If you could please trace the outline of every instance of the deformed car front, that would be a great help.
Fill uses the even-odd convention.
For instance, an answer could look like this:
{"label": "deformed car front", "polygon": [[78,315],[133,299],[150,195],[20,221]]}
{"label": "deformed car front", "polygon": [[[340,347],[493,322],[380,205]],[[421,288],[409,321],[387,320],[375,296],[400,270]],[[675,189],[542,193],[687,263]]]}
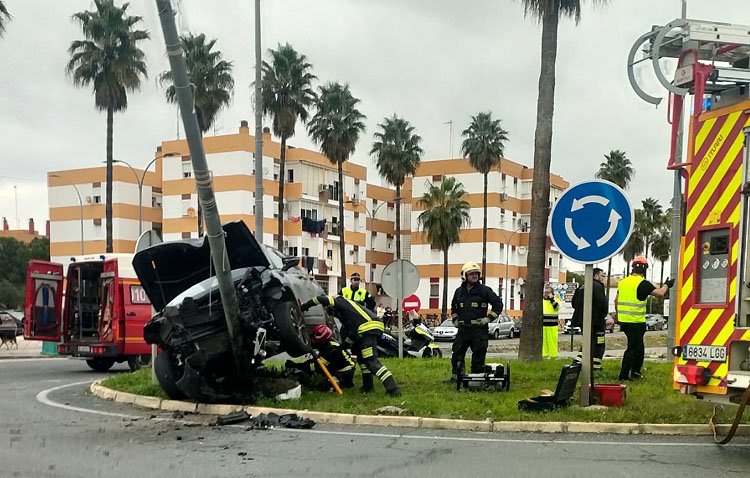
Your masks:
{"label": "deformed car front", "polygon": [[[208,242],[204,238],[163,243],[146,249],[136,254],[133,264],[144,288],[157,312],[144,329],[144,337],[148,343],[156,344],[162,350],[155,363],[156,373],[161,386],[172,399],[187,397],[206,402],[235,401],[249,398],[242,393],[253,389],[252,377],[238,379],[216,278],[213,273]],[[244,351],[252,369],[257,368],[264,358],[283,351],[295,357],[310,352],[308,327],[331,321],[324,311],[312,310],[304,315],[298,304],[325,292],[307,274],[296,268],[299,259],[285,256],[273,249],[260,245],[242,221],[224,224],[226,246],[239,306],[239,320]]]}

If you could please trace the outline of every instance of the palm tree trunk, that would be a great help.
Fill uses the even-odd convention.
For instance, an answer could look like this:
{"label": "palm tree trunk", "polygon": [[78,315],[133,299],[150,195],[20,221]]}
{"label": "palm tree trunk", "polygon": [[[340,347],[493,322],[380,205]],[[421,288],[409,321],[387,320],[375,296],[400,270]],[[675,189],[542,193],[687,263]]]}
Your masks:
{"label": "palm tree trunk", "polygon": [[442,303],[441,318],[441,322],[447,319],[448,288],[448,249],[447,247],[443,249],[444,260],[443,269],[443,286]]}
{"label": "palm tree trunk", "polygon": [[534,156],[534,168],[532,186],[532,201],[530,223],[529,252],[527,262],[527,294],[523,318],[524,326],[528,326],[528,331],[521,335],[519,351],[519,359],[526,361],[541,360],[542,332],[541,312],[545,262],[549,208],[551,148],[552,144],[555,80],[555,71],[560,0],[553,0],[545,10],[542,22],[541,65],[539,78]]}
{"label": "palm tree trunk", "polygon": [[482,261],[481,278],[482,284],[486,284],[486,266],[487,244],[487,218],[488,214],[487,210],[488,206],[488,173],[484,173],[483,206],[483,236]]}
{"label": "palm tree trunk", "polygon": [[343,162],[339,161],[338,164],[339,198],[339,223],[338,225],[340,241],[341,280],[341,287],[346,286],[346,261],[345,238],[344,205],[344,193],[343,170]]}
{"label": "palm tree trunk", "polygon": [[[286,176],[285,172],[286,150],[286,137],[282,136],[281,139],[280,162],[280,167],[278,192],[277,233],[277,249],[285,254],[283,247],[284,237],[284,205],[285,183]],[[256,174],[262,174],[262,171],[256,171]]]}
{"label": "palm tree trunk", "polygon": [[400,201],[401,193],[401,186],[396,184],[396,255],[395,259],[401,259],[401,223],[400,219],[401,209],[401,199]]}
{"label": "palm tree trunk", "polygon": [[107,112],[106,153],[106,202],[105,206],[106,232],[106,253],[112,253],[113,251],[113,186],[113,117],[114,111],[112,107],[108,107]]}
{"label": "palm tree trunk", "polygon": [[610,279],[612,267],[612,259],[611,257],[608,261],[607,281],[606,284],[606,295],[607,305],[609,308],[610,290],[611,284]]}

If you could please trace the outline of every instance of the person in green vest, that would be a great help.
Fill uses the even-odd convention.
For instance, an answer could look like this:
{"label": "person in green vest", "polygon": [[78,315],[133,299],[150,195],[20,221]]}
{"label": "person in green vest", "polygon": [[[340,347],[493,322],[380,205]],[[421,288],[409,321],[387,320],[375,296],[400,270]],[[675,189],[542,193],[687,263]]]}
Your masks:
{"label": "person in green vest", "polygon": [[543,323],[543,356],[547,358],[556,358],[558,355],[558,333],[559,329],[558,322],[560,303],[556,297],[551,287],[545,287],[543,298],[543,315],[542,319]]}
{"label": "person in green vest", "polygon": [[338,294],[346,299],[351,300],[362,306],[366,307],[371,311],[375,311],[376,305],[375,300],[369,292],[365,288],[361,287],[361,278],[359,273],[355,272],[350,275],[350,285],[341,289]]}
{"label": "person in green vest", "polygon": [[624,381],[641,379],[641,371],[645,354],[644,337],[646,330],[646,306],[648,296],[663,298],[674,283],[674,279],[667,279],[664,285],[658,288],[644,278],[648,267],[648,260],[643,256],[636,256],[631,263],[632,274],[620,281],[615,301],[618,322],[627,339],[627,346],[623,356],[619,378]]}

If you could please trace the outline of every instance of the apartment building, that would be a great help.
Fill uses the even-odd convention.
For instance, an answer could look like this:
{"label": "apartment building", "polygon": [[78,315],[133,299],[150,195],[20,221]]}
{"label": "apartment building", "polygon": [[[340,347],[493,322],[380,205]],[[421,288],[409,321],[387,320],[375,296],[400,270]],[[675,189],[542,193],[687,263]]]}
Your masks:
{"label": "apartment building", "polygon": [[[486,284],[494,289],[503,300],[507,314],[520,317],[524,304],[529,217],[531,208],[531,189],[533,169],[509,160],[503,160],[500,166],[488,175],[488,207]],[[454,290],[461,284],[460,269],[465,262],[474,261],[481,264],[483,227],[483,176],[475,171],[465,159],[423,161],[412,181],[411,248],[411,260],[417,267],[422,278],[416,295],[420,298],[425,314],[440,314],[443,278],[443,256],[440,250],[432,248],[423,232],[418,229],[418,216],[423,210],[418,201],[431,184],[437,184],[445,178],[452,176],[462,183],[467,193],[465,199],[470,203],[470,225],[460,232],[460,242],[449,250],[449,302]],[[548,239],[545,280],[552,282],[565,282],[565,272],[561,266],[562,257]],[[562,177],[552,174],[550,200],[555,201],[569,185]]]}

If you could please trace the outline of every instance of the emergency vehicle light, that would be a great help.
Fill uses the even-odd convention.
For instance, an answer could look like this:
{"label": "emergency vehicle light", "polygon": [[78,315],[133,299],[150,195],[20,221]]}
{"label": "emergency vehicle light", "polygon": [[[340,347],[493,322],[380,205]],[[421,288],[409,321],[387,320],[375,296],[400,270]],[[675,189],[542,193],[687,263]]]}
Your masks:
{"label": "emergency vehicle light", "polygon": [[[705,367],[692,365],[680,365],[675,366],[673,376],[676,383],[692,385],[703,385],[706,381],[706,371]],[[710,379],[710,371],[708,371],[708,379]]]}

